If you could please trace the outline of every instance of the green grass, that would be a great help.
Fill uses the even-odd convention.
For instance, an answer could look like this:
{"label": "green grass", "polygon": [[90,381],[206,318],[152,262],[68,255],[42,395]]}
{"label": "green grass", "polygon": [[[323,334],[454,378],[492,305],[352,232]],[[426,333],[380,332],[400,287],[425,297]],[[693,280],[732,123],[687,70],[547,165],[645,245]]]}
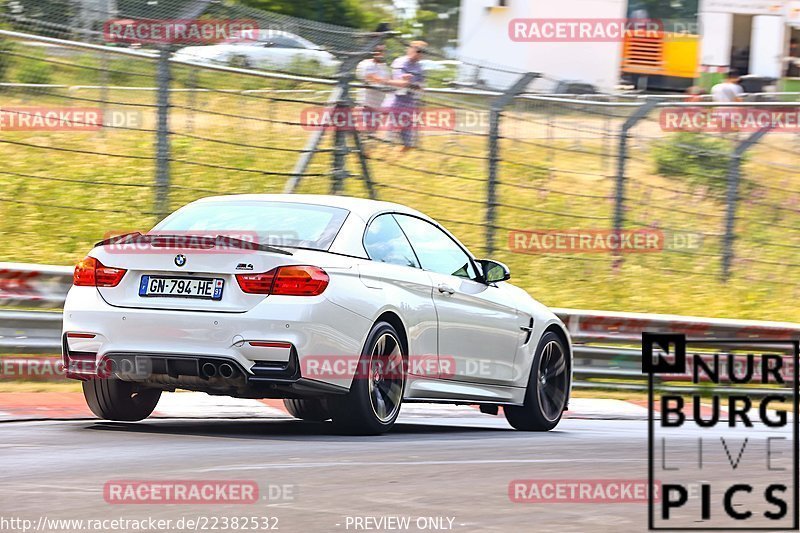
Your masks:
{"label": "green grass", "polygon": [[[800,177],[793,171],[795,140],[776,134],[751,151],[744,168],[749,193],[739,207],[733,276],[726,284],[720,281],[720,254],[725,208],[722,198],[693,181],[656,174],[652,140],[662,136],[646,123],[633,139],[627,171],[628,227],[654,226],[706,234],[698,251],[628,254],[616,269],[609,254],[521,254],[509,249],[508,229],[610,229],[613,212],[616,139],[592,134],[605,128],[616,132],[621,120],[532,108],[508,113],[503,126],[494,258],[508,263],[512,271],[512,281],[549,306],[724,317],[800,321],[800,312],[794,302],[800,295],[800,270],[792,263],[800,238],[796,228]],[[36,145],[32,147],[0,142],[0,260],[70,265],[81,259],[94,243],[110,233],[149,229],[158,219],[154,212],[154,133],[108,129],[101,132],[0,132],[0,140]],[[210,194],[280,192],[287,178],[272,173],[290,173],[299,154],[253,147],[302,148],[311,132],[298,127],[268,121],[298,121],[305,104],[270,101],[265,94],[250,96],[211,92],[198,94],[172,93],[172,149],[170,209]],[[479,256],[485,254],[486,137],[442,133],[422,136],[421,150],[401,155],[394,145],[378,143],[370,148],[371,168],[381,198],[412,206],[440,220]],[[155,125],[154,102],[154,93],[141,91],[58,90],[45,93],[0,92],[0,107],[31,105],[92,107],[105,98],[110,108],[142,111],[143,130]],[[308,89],[320,92],[278,95],[323,102],[325,87],[203,72],[196,82],[203,87],[249,89]],[[323,176],[304,178],[298,192],[327,193],[330,189],[331,154],[317,154],[308,172]],[[101,71],[55,65],[50,79],[67,84],[92,85],[102,83]],[[152,86],[152,64],[126,61],[127,76],[120,80],[132,85]],[[356,175],[347,180],[344,193],[365,197],[366,187]],[[175,69],[175,87],[184,87],[190,79],[186,69]],[[348,157],[348,168],[358,174],[356,157]],[[17,80],[19,57],[7,75]],[[556,135],[550,137],[544,124],[551,119]],[[214,143],[201,138],[221,139],[238,145]]]}

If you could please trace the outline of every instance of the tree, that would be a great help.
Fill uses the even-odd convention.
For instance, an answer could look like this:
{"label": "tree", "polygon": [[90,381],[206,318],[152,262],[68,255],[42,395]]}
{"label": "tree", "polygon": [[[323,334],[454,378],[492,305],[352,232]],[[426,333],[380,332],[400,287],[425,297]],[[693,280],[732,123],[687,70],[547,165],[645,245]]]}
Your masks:
{"label": "tree", "polygon": [[255,8],[305,19],[344,26],[373,30],[381,22],[389,18],[387,11],[378,3],[359,0],[238,0],[239,3]]}
{"label": "tree", "polygon": [[434,48],[441,49],[453,45],[458,36],[458,13],[460,6],[460,0],[420,0],[417,15],[417,20],[422,26],[419,36],[429,42]]}
{"label": "tree", "polygon": [[666,2],[663,0],[630,0],[628,8],[628,16],[637,10],[646,10],[648,18],[655,19],[673,19],[695,20],[698,12],[698,0],[674,0]]}

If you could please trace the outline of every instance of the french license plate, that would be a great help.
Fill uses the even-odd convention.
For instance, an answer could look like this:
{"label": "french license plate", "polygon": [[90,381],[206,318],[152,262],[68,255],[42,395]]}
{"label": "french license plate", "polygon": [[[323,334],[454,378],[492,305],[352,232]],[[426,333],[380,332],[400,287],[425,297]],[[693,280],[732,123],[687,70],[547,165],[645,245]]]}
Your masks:
{"label": "french license plate", "polygon": [[140,282],[139,291],[139,297],[173,297],[214,300],[221,300],[224,286],[224,279],[216,278],[193,278],[171,277],[143,275]]}

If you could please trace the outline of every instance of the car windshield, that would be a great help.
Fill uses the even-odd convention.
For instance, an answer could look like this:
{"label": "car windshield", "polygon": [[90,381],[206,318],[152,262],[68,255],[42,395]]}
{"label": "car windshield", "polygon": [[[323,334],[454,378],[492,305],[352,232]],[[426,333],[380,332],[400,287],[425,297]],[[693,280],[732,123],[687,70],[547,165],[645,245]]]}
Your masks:
{"label": "car windshield", "polygon": [[268,245],[328,250],[349,212],[345,209],[319,205],[280,202],[239,200],[235,201],[201,202],[187,205],[174,213],[157,225],[150,233],[168,234],[173,232],[181,234],[215,235],[220,234]]}

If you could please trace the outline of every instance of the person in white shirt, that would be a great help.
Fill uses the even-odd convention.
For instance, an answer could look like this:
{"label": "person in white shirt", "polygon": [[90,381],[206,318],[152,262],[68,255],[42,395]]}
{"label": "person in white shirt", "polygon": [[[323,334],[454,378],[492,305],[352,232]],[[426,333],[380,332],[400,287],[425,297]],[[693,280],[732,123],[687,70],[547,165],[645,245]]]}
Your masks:
{"label": "person in white shirt", "polygon": [[[739,72],[732,68],[724,81],[715,85],[711,89],[711,95],[712,101],[720,103],[730,103],[741,102],[744,91],[739,82]],[[742,118],[746,110],[735,106],[722,106],[714,108],[712,112],[716,119],[719,123],[723,134],[730,133],[737,135]]]}
{"label": "person in white shirt", "polygon": [[722,103],[741,102],[744,91],[739,83],[739,75],[737,71],[731,70],[724,81],[715,85],[711,89],[711,96],[713,101]]}
{"label": "person in white shirt", "polygon": [[385,45],[381,44],[376,46],[371,57],[360,62],[356,70],[356,74],[358,79],[373,87],[359,88],[358,101],[360,105],[373,109],[378,109],[382,107],[385,96],[385,90],[381,90],[386,81],[390,78],[391,72],[385,60]]}
{"label": "person in white shirt", "polygon": [[368,133],[374,132],[377,126],[377,119],[376,114],[380,113],[386,94],[386,83],[391,77],[391,71],[385,60],[385,45],[379,44],[374,48],[372,57],[361,61],[357,67],[356,72],[357,78],[369,86],[359,89],[357,98],[369,125],[367,129]]}

